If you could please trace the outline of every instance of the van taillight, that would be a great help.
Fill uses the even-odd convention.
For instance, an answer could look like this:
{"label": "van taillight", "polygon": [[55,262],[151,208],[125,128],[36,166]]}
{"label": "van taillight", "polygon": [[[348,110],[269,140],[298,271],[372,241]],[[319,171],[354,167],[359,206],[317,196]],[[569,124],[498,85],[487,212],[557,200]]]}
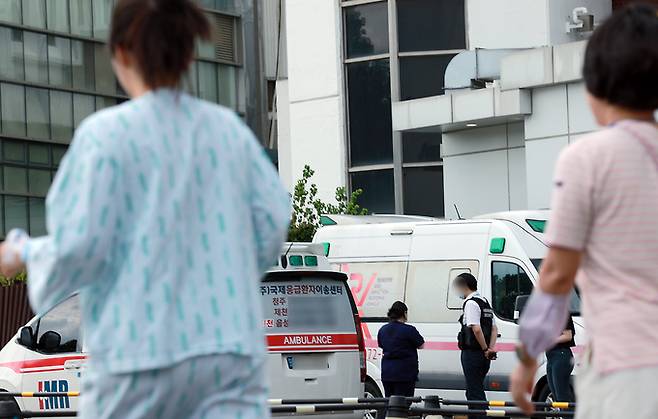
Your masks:
{"label": "van taillight", "polygon": [[354,317],[357,334],[358,345],[359,351],[360,369],[360,373],[361,383],[365,383],[367,374],[366,363],[366,357],[364,337],[362,329],[362,323],[359,315],[355,313]]}

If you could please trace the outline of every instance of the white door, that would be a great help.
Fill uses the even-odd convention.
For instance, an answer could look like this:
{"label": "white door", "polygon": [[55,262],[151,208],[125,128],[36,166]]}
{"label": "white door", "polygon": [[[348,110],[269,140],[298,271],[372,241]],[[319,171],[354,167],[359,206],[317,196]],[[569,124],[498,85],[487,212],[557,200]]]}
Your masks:
{"label": "white door", "polygon": [[409,322],[417,328],[425,340],[424,349],[419,351],[419,381],[416,386],[420,394],[431,394],[449,398],[462,397],[465,386],[457,341],[457,335],[460,329],[458,319],[461,314],[463,301],[456,295],[452,283],[459,274],[467,272],[477,275],[480,263],[476,260],[456,260],[454,261],[414,261],[409,263],[405,300],[409,310]]}
{"label": "white door", "polygon": [[[79,301],[77,297],[72,297],[51,310],[34,324],[34,334],[36,338],[36,346],[30,349],[23,365],[22,392],[78,392],[80,388],[80,371],[85,358],[81,349]],[[34,411],[57,411],[68,410],[76,411],[78,407],[78,397],[49,397],[47,398],[25,398],[25,410]]]}

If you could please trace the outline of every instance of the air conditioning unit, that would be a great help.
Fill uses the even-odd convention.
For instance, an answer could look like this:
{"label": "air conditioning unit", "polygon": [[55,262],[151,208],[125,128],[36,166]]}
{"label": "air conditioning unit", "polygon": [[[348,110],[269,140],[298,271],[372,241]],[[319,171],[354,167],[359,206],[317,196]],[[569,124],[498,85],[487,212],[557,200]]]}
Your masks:
{"label": "air conditioning unit", "polygon": [[566,26],[566,33],[579,33],[590,32],[594,30],[594,15],[589,13],[587,7],[578,7],[573,9],[571,17],[567,19]]}

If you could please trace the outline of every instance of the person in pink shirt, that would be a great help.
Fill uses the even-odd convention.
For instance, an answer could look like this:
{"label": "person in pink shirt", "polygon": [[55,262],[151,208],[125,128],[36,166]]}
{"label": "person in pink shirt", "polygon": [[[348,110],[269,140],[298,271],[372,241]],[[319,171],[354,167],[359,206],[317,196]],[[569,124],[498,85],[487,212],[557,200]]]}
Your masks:
{"label": "person in pink shirt", "polygon": [[550,249],[541,268],[539,283],[528,302],[520,323],[520,343],[517,352],[520,362],[511,377],[511,391],[515,401],[528,415],[534,410],[528,398],[537,368],[537,357],[548,348],[554,346],[566,323],[571,289],[578,284],[583,301],[583,310],[589,341],[577,375],[577,419],[658,418],[658,392],[655,387],[658,376],[658,327],[654,323],[658,318],[658,125],[653,114],[658,107],[658,6],[635,4],[616,12],[595,31],[588,43],[583,71],[591,109],[602,129],[580,140],[563,151],[556,166],[554,188],[547,238]]}

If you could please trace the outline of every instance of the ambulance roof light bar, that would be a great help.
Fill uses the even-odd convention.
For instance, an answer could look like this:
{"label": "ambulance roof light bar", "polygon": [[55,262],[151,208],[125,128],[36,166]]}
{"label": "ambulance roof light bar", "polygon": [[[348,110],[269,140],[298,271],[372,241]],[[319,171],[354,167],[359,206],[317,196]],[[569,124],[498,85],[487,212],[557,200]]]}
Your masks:
{"label": "ambulance roof light bar", "polygon": [[368,224],[379,224],[396,223],[413,222],[436,221],[441,220],[437,218],[422,216],[400,215],[392,214],[370,215],[366,215],[362,216],[358,215],[335,215],[322,215],[320,221],[322,226],[343,225]]}

